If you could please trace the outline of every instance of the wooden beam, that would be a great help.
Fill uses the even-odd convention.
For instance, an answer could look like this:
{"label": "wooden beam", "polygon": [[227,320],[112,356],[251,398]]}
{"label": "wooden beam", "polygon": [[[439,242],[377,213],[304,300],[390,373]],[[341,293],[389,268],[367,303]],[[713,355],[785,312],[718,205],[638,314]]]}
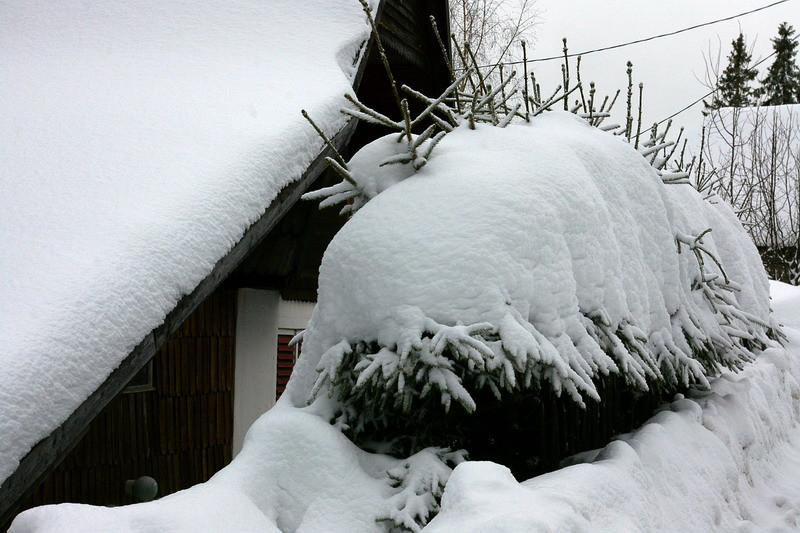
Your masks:
{"label": "wooden beam", "polygon": [[[317,157],[298,180],[285,187],[266,209],[262,217],[247,230],[242,238],[227,255],[218,261],[210,274],[190,293],[183,297],[160,325],[144,338],[96,391],[75,410],[65,422],[31,449],[14,472],[0,487],[0,525],[7,524],[14,516],[20,501],[36,488],[39,481],[60,463],[77,443],[86,431],[90,422],[120,393],[128,382],[158,351],[172,333],[176,331],[197,306],[208,297],[245,257],[269,232],[316,179],[326,167],[325,157],[332,155],[327,147]],[[357,121],[353,118],[333,137],[332,142],[339,151],[349,142]]]}

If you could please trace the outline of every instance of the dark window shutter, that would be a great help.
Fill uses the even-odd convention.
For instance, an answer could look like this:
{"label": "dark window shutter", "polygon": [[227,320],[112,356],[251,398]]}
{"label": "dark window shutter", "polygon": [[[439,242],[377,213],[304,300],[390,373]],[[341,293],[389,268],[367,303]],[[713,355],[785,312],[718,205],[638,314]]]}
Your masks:
{"label": "dark window shutter", "polygon": [[291,374],[300,350],[300,343],[294,346],[289,346],[289,343],[297,332],[285,332],[285,330],[280,332],[278,336],[277,359],[277,367],[276,400],[280,397],[284,390]]}

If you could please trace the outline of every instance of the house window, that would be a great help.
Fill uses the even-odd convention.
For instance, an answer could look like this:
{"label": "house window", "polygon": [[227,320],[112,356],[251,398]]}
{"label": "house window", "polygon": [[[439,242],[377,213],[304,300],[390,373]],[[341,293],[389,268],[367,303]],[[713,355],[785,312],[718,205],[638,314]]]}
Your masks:
{"label": "house window", "polygon": [[152,359],[147,362],[143,368],[131,379],[123,390],[123,393],[130,393],[143,392],[155,390],[153,383],[153,362]]}
{"label": "house window", "polygon": [[277,362],[277,367],[276,400],[279,398],[285,389],[300,351],[301,343],[298,343],[294,346],[288,346],[291,339],[302,330],[300,329],[289,329],[279,328],[278,333]]}

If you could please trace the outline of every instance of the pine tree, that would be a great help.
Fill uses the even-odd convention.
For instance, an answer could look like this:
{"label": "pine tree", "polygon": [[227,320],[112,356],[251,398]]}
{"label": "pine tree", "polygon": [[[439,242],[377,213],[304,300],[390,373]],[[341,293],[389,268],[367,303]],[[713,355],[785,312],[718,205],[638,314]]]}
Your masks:
{"label": "pine tree", "polygon": [[768,70],[765,78],[761,81],[764,98],[763,105],[778,105],[799,103],[800,99],[800,71],[795,62],[797,51],[798,42],[792,37],[795,32],[792,26],[785,22],[778,27],[778,36],[772,39],[773,47],[775,51],[775,58]]}
{"label": "pine tree", "polygon": [[757,77],[757,70],[750,66],[751,56],[747,49],[744,36],[740,33],[738,37],[732,43],[732,50],[728,58],[728,64],[719,79],[717,85],[717,90],[711,104],[706,106],[712,109],[718,109],[722,107],[748,107],[757,103],[757,91],[749,85]]}

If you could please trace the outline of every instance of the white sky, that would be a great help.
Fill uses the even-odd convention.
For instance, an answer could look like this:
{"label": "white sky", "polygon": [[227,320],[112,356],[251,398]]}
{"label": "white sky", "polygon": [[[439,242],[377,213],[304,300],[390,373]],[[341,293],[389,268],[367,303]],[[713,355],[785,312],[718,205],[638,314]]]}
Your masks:
{"label": "white sky", "polygon": [[[710,48],[715,57],[721,43],[721,62],[724,69],[731,44],[741,30],[753,48],[754,62],[772,53],[770,39],[776,35],[778,24],[786,20],[800,32],[800,0],[790,1],[750,15],[649,42],[585,56],[582,60],[582,78],[588,87],[588,81],[596,81],[599,96],[612,95],[618,88],[623,90],[614,109],[625,117],[626,60],[634,63],[634,84],[644,83],[643,128],[668,116],[709,91],[701,82],[705,75],[704,53],[707,57]],[[537,0],[535,6],[541,13],[535,41],[529,48],[529,59],[561,54],[561,37],[568,37],[570,52],[578,52],[646,37],[733,15],[769,4],[775,0],[605,0],[601,1],[575,0]],[[702,103],[674,118],[673,132],[681,125],[687,128],[690,143],[699,141]],[[542,92],[552,91],[561,79],[560,60],[536,64],[535,70],[542,86]],[[764,75],[771,59],[759,66],[759,77]],[[639,91],[635,86],[634,99]]]}

